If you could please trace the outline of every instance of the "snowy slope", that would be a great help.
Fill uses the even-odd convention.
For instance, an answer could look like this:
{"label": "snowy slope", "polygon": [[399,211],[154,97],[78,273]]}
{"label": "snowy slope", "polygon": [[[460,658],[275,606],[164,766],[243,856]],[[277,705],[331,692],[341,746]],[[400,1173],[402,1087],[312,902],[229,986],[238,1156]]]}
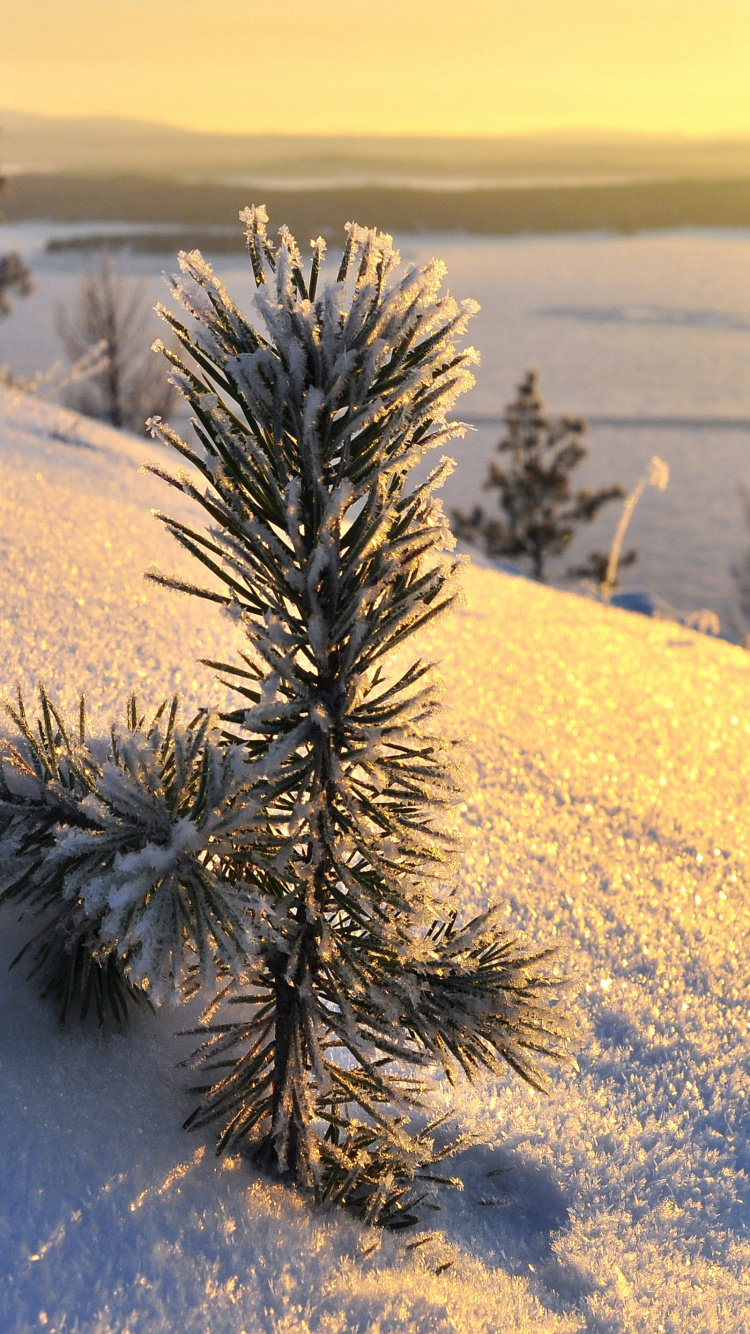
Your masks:
{"label": "snowy slope", "polygon": [[[0,964],[0,1331],[78,1334],[268,1334],[572,1332],[643,1334],[750,1330],[750,1157],[747,813],[750,742],[750,659],[742,650],[473,566],[466,571],[467,607],[429,633],[425,647],[442,658],[454,728],[468,740],[467,842],[460,891],[468,912],[499,894],[513,922],[542,944],[558,941],[568,973],[578,1068],[558,1073],[551,1098],[543,1100],[511,1080],[460,1091],[461,1119],[483,1142],[454,1162],[466,1189],[445,1195],[421,1232],[385,1238],[337,1214],[315,1215],[301,1199],[234,1160],[216,1161],[209,1141],[179,1128],[192,1103],[177,1061],[191,1043],[172,1034],[193,1020],[185,1011],[138,1017],[124,1036],[60,1030],[29,984]],[[35,400],[0,393],[0,616],[3,688],[42,679],[69,706],[82,686],[101,721],[120,713],[133,687],[150,703],[179,686],[189,703],[220,700],[212,677],[194,659],[234,651],[234,632],[212,609],[140,581],[145,567],[184,568],[149,508],[173,502],[137,465],[151,447]],[[8,961],[24,937],[6,916],[0,950]]]}

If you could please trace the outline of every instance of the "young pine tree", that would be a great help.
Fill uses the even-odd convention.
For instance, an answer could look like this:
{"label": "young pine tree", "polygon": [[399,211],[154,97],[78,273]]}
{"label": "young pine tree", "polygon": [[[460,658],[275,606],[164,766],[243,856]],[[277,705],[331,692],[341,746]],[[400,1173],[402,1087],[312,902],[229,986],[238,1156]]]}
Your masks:
{"label": "young pine tree", "polygon": [[570,543],[579,525],[592,521],[604,505],[625,494],[619,483],[597,491],[572,489],[572,473],[588,452],[581,442],[586,429],[585,421],[564,417],[554,421],[546,416],[544,404],[539,394],[537,373],[530,369],[518,389],[516,398],[505,410],[506,432],[496,449],[510,456],[507,468],[493,462],[484,488],[498,490],[501,518],[488,518],[479,506],[468,515],[456,510],[452,515],[455,534],[469,542],[482,544],[490,556],[527,557],[534,579],[544,580],[547,557],[560,555]]}
{"label": "young pine tree", "polygon": [[[264,209],[243,214],[256,286],[257,327],[244,318],[198,252],[181,256],[182,275],[171,287],[189,319],[162,311],[191,361],[165,350],[174,381],[192,406],[197,444],[190,445],[157,420],[152,427],[192,468],[175,476],[152,468],[204,510],[206,530],[160,515],[170,531],[204,568],[204,587],[152,572],[151,578],[222,607],[247,635],[242,661],[211,663],[238,698],[218,729],[207,715],[178,729],[175,711],[162,709],[149,727],[131,706],[127,727],[98,742],[67,728],[43,692],[37,730],[16,710],[18,741],[0,797],[0,863],[6,898],[44,917],[33,960],[64,999],[94,1000],[117,1010],[136,988],[152,997],[210,986],[215,997],[195,1060],[204,1081],[192,1125],[220,1124],[219,1145],[247,1148],[266,1167],[376,1221],[399,1225],[412,1221],[410,1183],[449,1151],[434,1147],[429,1115],[432,1070],[469,1076],[511,1068],[537,1088],[545,1084],[539,1057],[560,1054],[565,1027],[544,999],[551,982],[540,954],[531,954],[509,936],[497,907],[461,925],[453,890],[458,846],[448,816],[460,789],[450,747],[439,725],[440,691],[429,664],[406,653],[413,634],[450,608],[458,593],[452,537],[434,493],[452,465],[444,458],[424,483],[411,481],[414,464],[463,430],[445,417],[471,379],[474,352],[456,345],[475,306],[440,294],[443,267],[437,262],[399,274],[391,238],[351,225],[336,279],[319,289],[325,243],[315,241],[308,274],[286,228],[272,245]],[[229,1018],[212,1021],[225,999]]]}
{"label": "young pine tree", "polygon": [[448,745],[436,725],[440,693],[427,663],[392,659],[421,627],[447,611],[457,594],[452,538],[434,493],[452,465],[445,458],[419,486],[409,480],[415,462],[463,430],[445,420],[459,393],[471,384],[472,350],[455,345],[475,307],[439,293],[444,268],[437,262],[393,278],[399,258],[390,238],[352,225],[335,281],[318,290],[325,243],[318,237],[307,276],[294,238],[282,227],[276,247],[267,236],[265,209],[244,213],[262,332],[246,321],[198,252],[180,257],[185,281],[173,280],[173,294],[188,311],[193,328],[162,312],[194,364],[193,370],[168,351],[174,379],[193,409],[197,449],[157,423],[153,430],[202,476],[203,486],[185,475],[166,479],[200,504],[210,521],[207,533],[162,515],[168,529],[211,575],[206,588],[154,574],[161,582],[222,604],[248,635],[244,664],[213,663],[238,692],[238,707],[225,717],[229,738],[248,747],[253,787],[246,796],[247,849],[237,868],[247,883],[257,945],[244,990],[232,997],[248,1017],[210,1029],[197,1063],[222,1075],[206,1086],[192,1125],[221,1122],[220,1146],[249,1145],[260,1160],[317,1192],[398,1222],[401,1186],[434,1157],[428,1133],[409,1133],[409,1118],[428,1095],[427,1067],[499,1072],[507,1063],[538,1087],[537,1055],[559,1051],[560,1021],[540,1000],[547,982],[537,963],[506,935],[496,909],[460,928],[451,897],[457,847],[445,820],[458,788]]}

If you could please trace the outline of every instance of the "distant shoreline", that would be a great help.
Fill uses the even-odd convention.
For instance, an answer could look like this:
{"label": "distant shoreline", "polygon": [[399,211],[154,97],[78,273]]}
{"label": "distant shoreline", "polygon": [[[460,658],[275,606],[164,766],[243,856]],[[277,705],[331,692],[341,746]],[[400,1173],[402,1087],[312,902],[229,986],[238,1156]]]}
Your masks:
{"label": "distant shoreline", "polygon": [[[266,203],[273,227],[285,222],[301,241],[319,233],[334,240],[341,235],[345,222],[351,219],[395,233],[460,232],[477,235],[595,231],[623,233],[684,227],[750,227],[750,179],[649,181],[630,183],[440,190],[371,185],[330,188],[269,190],[259,187],[186,182],[138,175],[74,175],[32,173],[12,177],[2,203],[6,221],[88,222],[172,225],[172,230],[93,238],[93,245],[127,245],[137,250],[160,253],[180,247],[240,252],[244,246],[237,212],[249,203]],[[51,249],[90,248],[92,237],[54,240]]]}

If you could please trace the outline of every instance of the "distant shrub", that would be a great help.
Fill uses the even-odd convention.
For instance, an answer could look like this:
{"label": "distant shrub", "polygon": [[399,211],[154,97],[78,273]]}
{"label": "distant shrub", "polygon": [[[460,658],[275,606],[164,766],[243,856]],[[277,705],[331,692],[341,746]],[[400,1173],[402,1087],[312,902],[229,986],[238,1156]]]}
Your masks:
{"label": "distant shrub", "polygon": [[538,391],[538,372],[529,370],[518,388],[516,399],[505,409],[506,432],[497,447],[498,453],[509,456],[507,467],[493,460],[484,489],[497,491],[501,515],[489,518],[479,506],[468,515],[459,510],[452,511],[452,525],[457,536],[484,549],[490,556],[528,559],[534,579],[544,580],[547,558],[564,553],[580,525],[591,522],[605,505],[626,494],[620,483],[595,491],[585,488],[573,491],[572,474],[589,452],[581,442],[587,428],[584,419],[565,417],[550,419]]}
{"label": "distant shrub", "polygon": [[580,565],[570,567],[566,572],[566,577],[570,579],[582,580],[594,585],[601,590],[607,589],[609,594],[620,585],[619,575],[621,570],[636,563],[640,553],[634,548],[630,548],[621,555],[615,566],[611,567],[610,553],[597,550],[591,551]]}
{"label": "distant shrub", "polygon": [[626,497],[622,515],[614,534],[609,552],[605,560],[603,553],[593,552],[589,559],[593,566],[601,571],[599,582],[601,594],[607,601],[618,583],[619,568],[633,563],[638,554],[632,549],[623,555],[622,546],[626,532],[636,507],[647,487],[652,486],[661,491],[665,490],[669,482],[669,466],[657,456],[653,456],[646,470],[633,489]]}
{"label": "distant shrub", "polygon": [[[20,296],[28,296],[33,290],[33,284],[30,271],[17,253],[13,252],[0,256],[0,317],[10,315],[12,307],[9,299],[10,293]],[[0,194],[5,186],[5,179],[0,175]]]}
{"label": "distant shrub", "polygon": [[11,313],[10,293],[14,292],[17,296],[27,296],[32,292],[33,288],[30,271],[23,263],[19,255],[15,253],[10,253],[0,257],[0,316],[5,316]]}

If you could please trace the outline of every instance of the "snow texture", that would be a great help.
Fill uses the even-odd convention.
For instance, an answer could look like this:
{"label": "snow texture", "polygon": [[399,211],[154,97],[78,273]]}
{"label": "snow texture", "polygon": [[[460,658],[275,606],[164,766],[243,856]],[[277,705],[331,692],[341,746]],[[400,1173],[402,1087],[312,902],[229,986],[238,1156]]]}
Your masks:
{"label": "snow texture", "polygon": [[[750,661],[741,650],[663,622],[650,621],[473,566],[464,571],[467,608],[423,633],[424,652],[441,657],[453,728],[467,738],[466,842],[459,891],[467,915],[499,896],[511,922],[538,944],[560,943],[577,1035],[577,1070],[559,1073],[546,1100],[511,1077],[460,1090],[462,1123],[482,1140],[453,1163],[465,1190],[445,1193],[427,1231],[385,1236],[333,1213],[316,1215],[296,1193],[267,1183],[238,1159],[215,1160],[209,1140],[179,1128],[192,1103],[177,1063],[193,1042],[172,1036],[195,1016],[137,1013],[125,1035],[62,1030],[19,974],[1,974],[2,1330],[86,1334],[257,1334],[515,1332],[617,1334],[738,1333],[750,1329],[749,1032],[747,837]],[[159,486],[135,470],[144,447],[124,436],[22,395],[0,396],[2,676],[9,691],[19,676],[28,696],[38,676],[71,708],[83,684],[102,720],[119,712],[133,687],[151,707],[179,684],[187,705],[226,703],[210,672],[191,660],[232,653],[234,629],[213,609],[140,581],[145,565],[174,566],[174,549],[148,512]],[[8,962],[24,938],[7,918],[1,949]]]}

